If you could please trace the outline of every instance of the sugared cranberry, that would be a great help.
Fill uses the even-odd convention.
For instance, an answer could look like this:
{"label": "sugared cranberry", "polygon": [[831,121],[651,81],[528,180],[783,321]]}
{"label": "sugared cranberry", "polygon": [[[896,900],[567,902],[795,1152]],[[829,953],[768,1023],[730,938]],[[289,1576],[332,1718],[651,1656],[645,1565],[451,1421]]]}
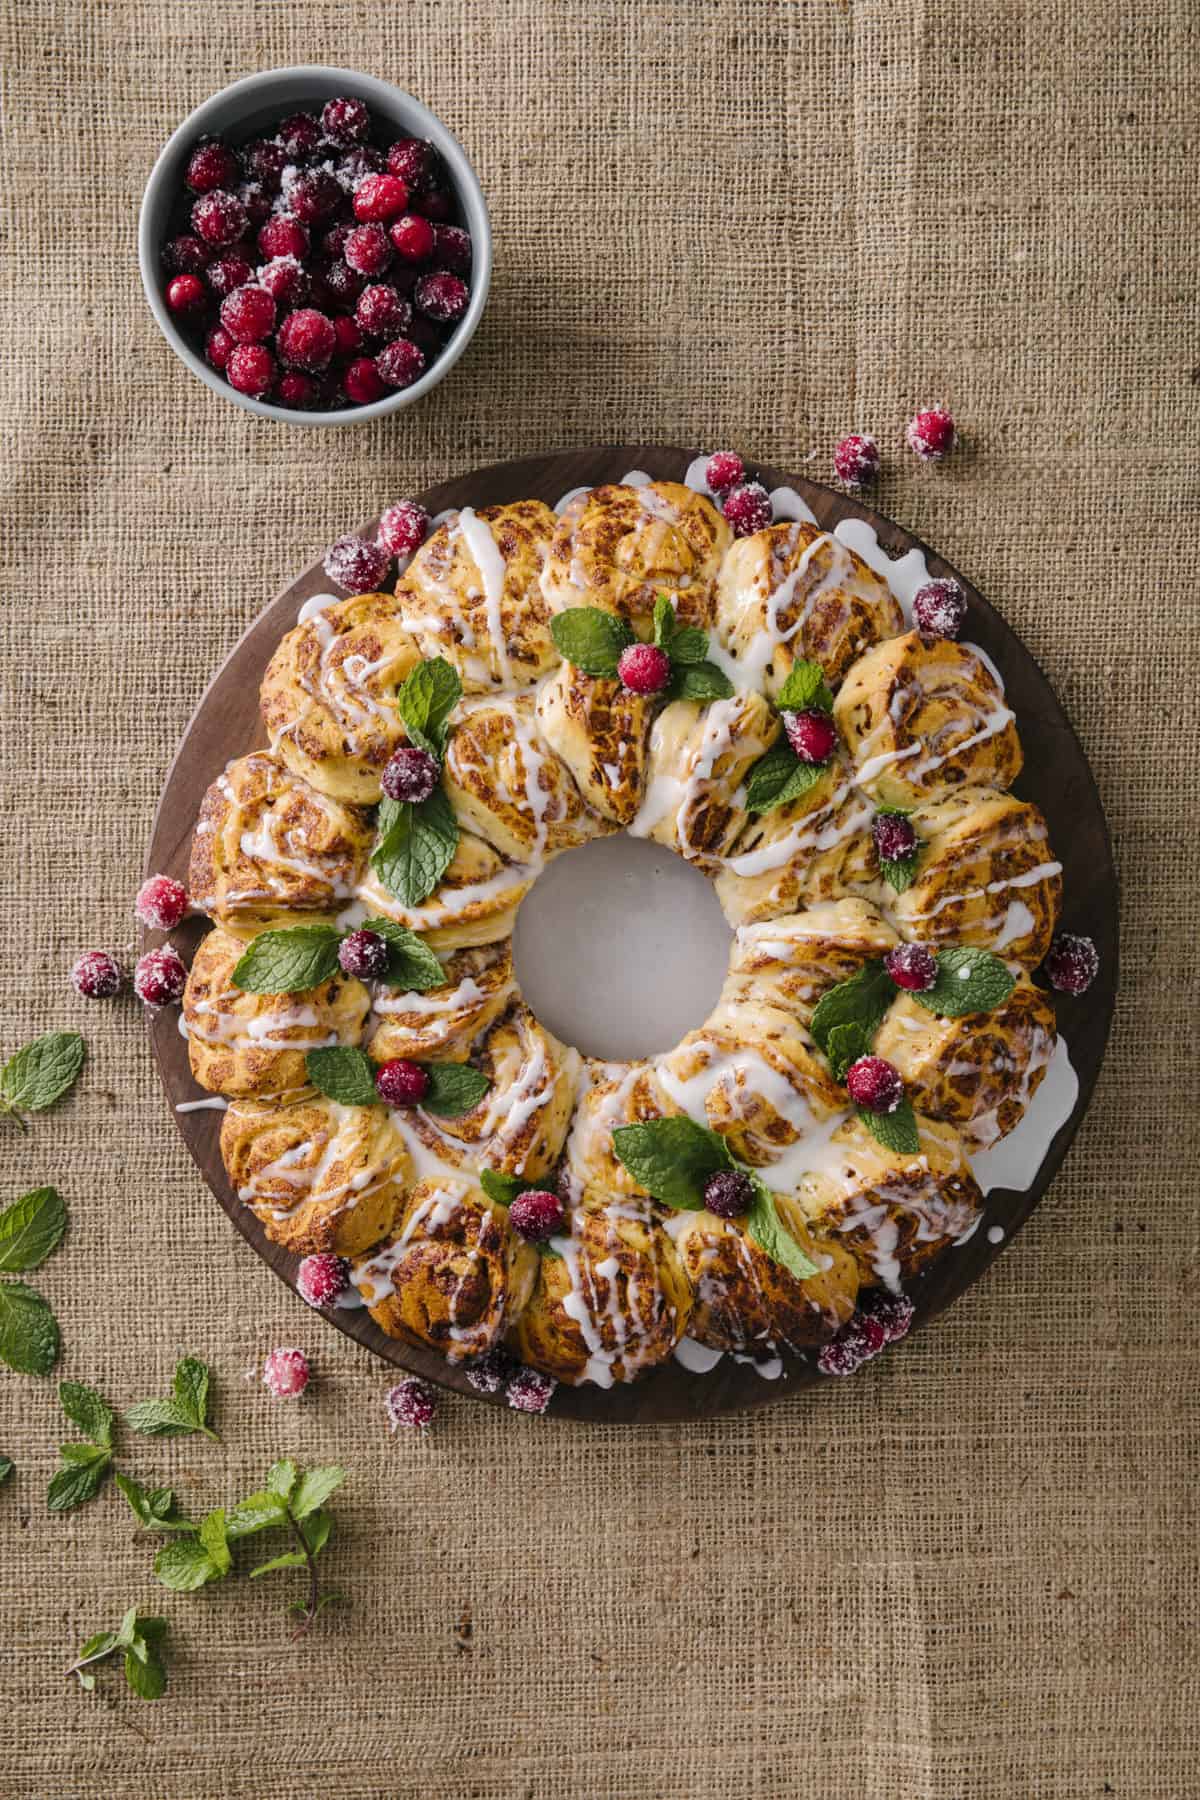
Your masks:
{"label": "sugared cranberry", "polygon": [[348,309],[353,308],[364,286],[365,277],[342,260],[331,264],[318,271],[315,279],[314,298],[330,310],[340,307]]}
{"label": "sugared cranberry", "polygon": [[413,291],[414,302],[422,313],[441,324],[459,320],[466,311],[469,300],[469,290],[462,278],[448,271],[436,271],[419,279]]}
{"label": "sugared cranberry", "polygon": [[205,353],[210,366],[221,373],[225,371],[230,355],[235,347],[235,340],[222,326],[216,326],[208,333],[205,343]]}
{"label": "sugared cranberry", "polygon": [[276,302],[265,288],[255,285],[246,285],[227,296],[220,306],[220,322],[237,343],[260,343],[269,337],[274,328],[276,316]]}
{"label": "sugared cranberry", "polygon": [[207,296],[204,282],[195,274],[181,274],[171,279],[166,290],[166,302],[169,310],[180,316],[187,316],[203,310],[207,304]]}
{"label": "sugared cranberry", "polygon": [[829,1376],[849,1376],[856,1372],[864,1360],[857,1338],[840,1335],[821,1348],[817,1358],[817,1367],[822,1374]]}
{"label": "sugared cranberry", "polygon": [[393,143],[387,152],[387,166],[390,173],[399,178],[411,188],[416,189],[431,178],[436,166],[436,153],[432,144],[425,140],[406,138]]}
{"label": "sugared cranberry", "polygon": [[162,1007],[180,999],[186,986],[187,970],[177,952],[168,945],[146,953],[140,958],[135,967],[133,982],[135,993],[146,1005],[157,1008]]}
{"label": "sugared cranberry", "polygon": [[305,1353],[297,1347],[284,1347],[272,1351],[264,1361],[262,1377],[263,1383],[275,1399],[287,1399],[302,1396],[309,1382],[310,1376],[309,1361]]}
{"label": "sugared cranberry", "polygon": [[873,435],[854,433],[844,438],[836,446],[833,459],[836,476],[845,486],[856,489],[875,481],[879,473],[880,457],[876,440]]}
{"label": "sugared cranberry", "polygon": [[387,571],[389,560],[388,554],[377,545],[363,538],[350,534],[340,539],[329,549],[324,560],[324,570],[330,580],[350,594],[370,593],[377,591]]}
{"label": "sugared cranberry", "polygon": [[364,288],[358,299],[355,309],[355,322],[367,336],[392,339],[402,334],[411,322],[411,309],[393,285],[375,284]]}
{"label": "sugared cranberry", "polygon": [[317,379],[313,376],[300,371],[288,370],[280,378],[276,394],[277,403],[290,410],[303,411],[312,410],[321,400],[321,389]]}
{"label": "sugared cranberry", "polygon": [[213,246],[225,246],[239,241],[245,234],[248,227],[248,216],[244,206],[237,196],[226,190],[217,189],[202,195],[193,206],[190,218],[195,231],[204,242]]}
{"label": "sugared cranberry", "polygon": [[80,955],[70,971],[70,981],[76,992],[82,997],[90,999],[101,999],[113,997],[121,990],[124,980],[122,969],[114,957],[105,951],[95,950]]}
{"label": "sugared cranberry", "polygon": [[637,643],[628,646],[622,651],[618,660],[617,671],[621,683],[628,691],[642,695],[653,695],[664,691],[671,678],[671,666],[667,652],[651,644]]}
{"label": "sugared cranberry", "polygon": [[379,353],[376,359],[376,369],[383,381],[391,388],[402,389],[412,385],[426,369],[426,358],[424,352],[410,339],[401,337],[388,344]]}
{"label": "sugared cranberry", "polygon": [[277,131],[277,137],[289,156],[294,159],[310,154],[318,148],[321,140],[321,125],[316,115],[303,112],[298,112],[282,120]]}
{"label": "sugared cranberry", "polygon": [[372,145],[357,145],[337,159],[333,173],[346,194],[352,194],[354,190],[367,175],[382,172],[386,166],[384,155]]}
{"label": "sugared cranberry", "polygon": [[304,1257],[297,1272],[296,1288],[301,1297],[311,1306],[318,1308],[333,1304],[349,1287],[350,1272],[346,1259],[333,1253],[320,1253]]}
{"label": "sugared cranberry", "polygon": [[386,1407],[388,1419],[393,1432],[398,1428],[422,1431],[430,1425],[437,1412],[437,1395],[433,1388],[416,1378],[409,1378],[390,1388],[386,1396]]}
{"label": "sugared cranberry", "polygon": [[163,264],[168,273],[180,273],[201,274],[205,271],[212,257],[212,250],[200,237],[190,234],[183,234],[170,239],[164,247],[162,255]]}
{"label": "sugared cranberry", "polygon": [[747,1212],[753,1203],[754,1191],[750,1177],[740,1170],[719,1170],[708,1178],[703,1189],[704,1204],[709,1211],[722,1219],[731,1219]]}
{"label": "sugared cranberry", "polygon": [[362,335],[355,321],[347,315],[341,314],[333,319],[335,338],[335,357],[351,357],[362,346]]}
{"label": "sugared cranberry", "polygon": [[885,1292],[874,1292],[866,1303],[866,1316],[883,1331],[886,1343],[900,1342],[908,1333],[915,1318],[915,1309],[912,1302],[904,1295]]}
{"label": "sugared cranberry", "polygon": [[402,500],[386,508],[380,518],[377,536],[380,544],[391,556],[400,557],[412,555],[424,540],[429,528],[430,518],[424,507],[412,500]]}
{"label": "sugared cranberry", "polygon": [[829,1375],[848,1375],[879,1354],[890,1340],[885,1324],[872,1313],[859,1312],[852,1317],[833,1340],[823,1348],[818,1357],[818,1367],[822,1373]]}
{"label": "sugared cranberry", "polygon": [[954,421],[949,411],[943,407],[932,407],[917,412],[909,421],[906,428],[906,438],[909,446],[923,461],[939,461],[954,448],[956,440],[956,431]]}
{"label": "sugared cranberry", "polygon": [[259,273],[259,285],[267,291],[279,307],[289,311],[302,306],[309,296],[309,283],[307,274],[298,262],[290,258],[281,258],[268,262]]}
{"label": "sugared cranberry", "polygon": [[733,451],[718,451],[710,457],[705,467],[705,479],[713,494],[725,494],[745,481],[746,472],[742,459]]}
{"label": "sugared cranberry", "polygon": [[934,579],[923,585],[914,596],[913,605],[914,622],[923,639],[957,639],[967,615],[967,604],[959,583],[951,578]]}
{"label": "sugared cranberry", "polygon": [[438,224],[433,227],[436,259],[440,265],[464,276],[470,272],[473,256],[472,241],[468,232],[458,225]]}
{"label": "sugared cranberry", "polygon": [[452,217],[454,209],[453,195],[446,188],[431,188],[413,198],[413,209],[431,220],[441,222],[447,221]]}
{"label": "sugared cranberry", "polygon": [[367,107],[360,98],[349,96],[338,96],[327,102],[322,110],[321,123],[326,137],[336,145],[350,146],[366,139],[370,126],[370,117]]}
{"label": "sugared cranberry", "polygon": [[184,176],[185,185],[197,195],[217,189],[232,187],[239,173],[237,158],[227,146],[218,140],[211,139],[198,145],[188,160]]}
{"label": "sugared cranberry", "polygon": [[441,328],[419,314],[414,316],[407,330],[407,336],[418,348],[427,359],[436,357],[440,352],[444,341]]}
{"label": "sugared cranberry", "polygon": [[333,353],[336,340],[331,320],[324,314],[312,308],[304,308],[287,315],[280,326],[276,340],[276,345],[281,361],[291,367],[318,373],[327,366]]}
{"label": "sugared cranberry", "polygon": [[404,746],[393,753],[380,776],[381,789],[388,798],[401,803],[419,804],[428,798],[436,786],[440,771],[437,759],[425,750],[412,746]]}
{"label": "sugared cranberry", "polygon": [[244,148],[242,153],[244,165],[250,177],[269,192],[277,192],[281,184],[284,169],[289,166],[291,159],[285,147],[276,140],[256,140]]}
{"label": "sugared cranberry", "polygon": [[187,891],[183,884],[165,875],[157,875],[148,879],[139,889],[135,902],[135,913],[140,922],[149,928],[161,931],[171,931],[180,924],[188,912],[189,902]]}
{"label": "sugared cranberry", "polygon": [[918,836],[909,819],[899,814],[881,812],[874,816],[872,824],[872,837],[877,856],[881,862],[902,861],[913,855],[918,845]]}
{"label": "sugared cranberry", "polygon": [[231,351],[226,364],[225,373],[231,385],[238,391],[259,399],[268,392],[275,378],[276,367],[274,358],[263,344],[239,344]]}
{"label": "sugared cranberry", "polygon": [[430,1078],[426,1070],[417,1063],[407,1059],[397,1058],[380,1065],[375,1076],[375,1086],[380,1099],[388,1106],[398,1108],[419,1105],[429,1091]]}
{"label": "sugared cranberry", "polygon": [[271,194],[258,182],[244,182],[237,188],[237,195],[246,212],[249,227],[257,231],[271,216],[273,203]]}
{"label": "sugared cranberry", "polygon": [[522,1367],[508,1382],[505,1391],[507,1402],[513,1409],[536,1415],[544,1414],[548,1408],[558,1382],[552,1377],[530,1368]]}
{"label": "sugared cranberry", "polygon": [[1089,936],[1061,933],[1054,938],[1044,964],[1046,977],[1055,989],[1073,996],[1082,995],[1089,988],[1099,971],[1099,956],[1094,942]]}
{"label": "sugared cranberry", "polygon": [[849,1067],[846,1074],[846,1085],[853,1102],[866,1110],[878,1114],[887,1114],[896,1110],[903,1098],[903,1082],[899,1072],[893,1064],[878,1056],[868,1055],[860,1058]]}
{"label": "sugared cranberry", "polygon": [[321,242],[322,248],[327,257],[332,261],[341,260],[346,243],[352,231],[358,229],[353,222],[343,221],[330,228],[323,236]]}
{"label": "sugared cranberry", "polygon": [[812,765],[823,765],[832,755],[837,743],[836,727],[829,713],[814,706],[799,712],[784,712],[783,719],[788,742],[800,761]]}
{"label": "sugared cranberry", "polygon": [[347,976],[364,981],[381,978],[386,971],[388,963],[388,947],[384,938],[377,933],[366,929],[358,929],[344,938],[339,947],[338,958],[341,969]]}
{"label": "sugared cranberry", "polygon": [[352,361],[345,370],[343,380],[347,397],[354,405],[367,405],[383,397],[387,389],[376,368],[374,360],[367,356]]}
{"label": "sugared cranberry", "polygon": [[733,488],[724,499],[721,509],[736,538],[748,536],[769,526],[772,520],[772,509],[769,495],[761,483],[751,482]]}
{"label": "sugared cranberry", "polygon": [[292,213],[305,224],[312,224],[332,214],[340,203],[342,191],[336,180],[329,174],[319,169],[301,175],[287,187],[287,197]]}
{"label": "sugared cranberry", "polygon": [[562,1202],[558,1195],[544,1190],[529,1190],[518,1195],[509,1206],[509,1220],[514,1230],[523,1238],[531,1242],[545,1241],[561,1229],[565,1216]]}
{"label": "sugared cranberry", "polygon": [[402,214],[408,203],[408,188],[403,180],[390,173],[366,175],[353,192],[353,210],[358,220],[385,222]]}
{"label": "sugared cranberry", "polygon": [[417,214],[409,212],[404,214],[393,222],[389,231],[390,241],[397,255],[404,261],[411,264],[423,264],[431,259],[435,246],[435,228],[429,221]]}
{"label": "sugared cranberry", "polygon": [[273,217],[263,224],[257,235],[257,242],[260,253],[266,258],[289,257],[301,260],[310,252],[310,237],[308,229],[297,219],[284,213]]}
{"label": "sugared cranberry", "polygon": [[896,986],[906,991],[915,993],[926,992],[934,986],[937,978],[937,964],[935,954],[923,944],[903,944],[890,951],[884,958],[886,971]]}
{"label": "sugared cranberry", "polygon": [[218,299],[222,299],[253,280],[254,272],[249,262],[243,257],[236,255],[227,255],[211,263],[205,273],[206,284]]}
{"label": "sugared cranberry", "polygon": [[518,1366],[502,1349],[493,1349],[466,1369],[466,1380],[476,1391],[485,1394],[499,1393],[515,1375]]}
{"label": "sugared cranberry", "polygon": [[346,240],[343,253],[344,259],[350,268],[365,276],[375,276],[383,272],[392,260],[392,247],[388,234],[379,223],[368,223],[359,226],[350,232]]}

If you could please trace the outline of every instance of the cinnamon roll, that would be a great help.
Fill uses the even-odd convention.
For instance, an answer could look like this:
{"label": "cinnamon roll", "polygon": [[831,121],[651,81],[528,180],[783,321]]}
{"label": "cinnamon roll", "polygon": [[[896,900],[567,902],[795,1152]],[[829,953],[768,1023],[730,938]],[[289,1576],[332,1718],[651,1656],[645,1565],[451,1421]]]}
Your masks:
{"label": "cinnamon roll", "polygon": [[630,825],[639,808],[645,788],[651,701],[628,690],[617,680],[590,676],[565,661],[537,692],[537,720],[543,740],[569,770],[585,802],[603,818],[619,826]]}
{"label": "cinnamon roll", "polygon": [[552,613],[583,606],[597,607],[623,617],[641,637],[649,637],[656,596],[670,595],[680,624],[708,628],[713,618],[715,584],[720,565],[732,541],[732,532],[710,500],[686,487],[672,482],[652,482],[642,486],[606,484],[579,495],[566,506],[554,533],[542,579],[542,589]]}
{"label": "cinnamon roll", "polygon": [[853,1314],[860,1281],[856,1259],[835,1239],[814,1240],[798,1206],[788,1196],[776,1194],[775,1213],[802,1252],[816,1265],[818,1273],[801,1280],[765,1253],[736,1221],[723,1220],[706,1211],[676,1213],[666,1225],[695,1296],[687,1335],[715,1349],[751,1356],[771,1354],[780,1345],[797,1351],[832,1338]]}
{"label": "cinnamon roll", "polygon": [[416,907],[407,906],[388,890],[370,869],[358,890],[358,898],[370,914],[386,916],[421,934],[429,946],[440,953],[454,949],[489,944],[511,937],[519,902],[530,889],[537,872],[536,867],[508,862],[492,846],[467,831],[461,831],[453,858],[434,892]]}
{"label": "cinnamon roll", "polygon": [[610,1062],[589,1059],[584,1062],[578,1096],[564,1150],[560,1181],[578,1202],[585,1192],[598,1195],[645,1197],[645,1193],[613,1151],[612,1131],[621,1126],[670,1116],[678,1111],[658,1078],[654,1064],[648,1061]]}
{"label": "cinnamon roll", "polygon": [[740,925],[795,912],[799,907],[842,897],[850,889],[874,886],[878,875],[871,838],[872,804],[852,784],[849,770],[840,757],[834,757],[802,796],[749,820],[721,864],[714,885],[729,923]]}
{"label": "cinnamon roll", "polygon": [[631,834],[660,842],[704,869],[713,870],[746,823],[744,783],[753,766],[776,739],[781,728],[778,717],[760,695],[744,689],[731,697],[703,706],[691,701],[675,701],[662,711],[652,726],[644,801],[629,827]]}
{"label": "cinnamon roll", "polygon": [[444,766],[444,788],[460,820],[506,856],[532,865],[612,829],[611,824],[586,806],[567,767],[555,756],[538,731],[535,701],[530,694],[464,701],[447,749]]}
{"label": "cinnamon roll", "polygon": [[896,933],[872,904],[857,897],[819,903],[797,914],[739,926],[736,932],[723,999],[757,998],[785,1009],[807,1025],[823,993],[856,974],[867,963],[882,957],[900,942]]}
{"label": "cinnamon roll", "polygon": [[455,951],[444,957],[445,984],[420,993],[389,989],[380,983],[373,999],[373,1017],[377,1021],[367,1049],[371,1057],[381,1063],[397,1058],[421,1061],[461,1061],[467,1058],[475,1041],[508,1006],[517,992],[513,970],[510,939]]}

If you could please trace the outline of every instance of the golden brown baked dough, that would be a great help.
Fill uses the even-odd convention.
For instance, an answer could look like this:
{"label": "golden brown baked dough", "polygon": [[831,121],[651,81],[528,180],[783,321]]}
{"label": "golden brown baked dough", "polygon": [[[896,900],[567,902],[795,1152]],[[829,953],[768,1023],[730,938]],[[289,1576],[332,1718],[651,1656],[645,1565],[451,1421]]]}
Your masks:
{"label": "golden brown baked dough", "polygon": [[554,532],[542,580],[543,592],[553,613],[580,606],[598,607],[623,617],[641,637],[649,637],[656,596],[666,593],[673,600],[680,623],[707,628],[713,619],[715,579],[733,537],[729,527],[709,499],[678,483],[656,482],[637,487],[609,483],[581,494],[567,505]]}
{"label": "golden brown baked dough", "polygon": [[378,1021],[368,1046],[369,1055],[379,1064],[396,1058],[437,1061],[466,1061],[476,1040],[509,1005],[517,993],[509,939],[454,951],[444,957],[446,984],[417,994],[380,986],[374,997],[373,1014]]}
{"label": "golden brown baked dough", "polygon": [[644,1196],[644,1192],[613,1151],[612,1131],[620,1126],[675,1115],[680,1109],[668,1098],[651,1061],[611,1062],[588,1058],[583,1064],[572,1123],[564,1149],[560,1180],[566,1183],[576,1203],[585,1195]]}
{"label": "golden brown baked dough", "polygon": [[799,907],[837,898],[860,887],[873,890],[877,883],[877,866],[870,836],[874,807],[852,783],[850,770],[840,757],[834,757],[814,784],[800,797],[748,821],[720,866],[715,886],[728,921],[739,925],[794,912]]}
{"label": "golden brown baked dough", "polygon": [[553,753],[538,731],[535,699],[529,694],[463,701],[446,753],[442,784],[461,822],[512,860],[534,864],[613,829],[611,824],[586,806],[569,770]]}
{"label": "golden brown baked dough", "polygon": [[778,717],[761,695],[746,690],[707,705],[681,700],[665,706],[651,729],[644,801],[630,828],[632,835],[650,838],[674,850],[702,868],[712,871],[747,822],[743,784],[752,767],[776,739],[781,728]]}
{"label": "golden brown baked dough", "polygon": [[722,999],[757,998],[785,1008],[807,1025],[820,998],[827,990],[851,977],[868,962],[882,957],[901,940],[874,906],[858,897],[820,903],[793,915],[740,926],[736,932]]}
{"label": "golden brown baked dough", "polygon": [[369,913],[390,918],[421,934],[429,946],[440,953],[453,949],[492,943],[511,936],[519,903],[530,888],[537,872],[535,867],[506,861],[492,846],[468,831],[461,831],[453,859],[434,893],[417,907],[407,907],[392,894],[369,868],[357,893]]}
{"label": "golden brown baked dough", "polygon": [[645,789],[648,741],[652,708],[650,700],[626,690],[618,680],[589,676],[565,661],[537,692],[537,721],[543,741],[570,771],[586,804],[605,819],[619,826],[630,825],[639,809]]}
{"label": "golden brown baked dough", "polygon": [[817,1265],[819,1273],[801,1280],[764,1253],[737,1222],[720,1219],[706,1211],[679,1213],[666,1226],[696,1297],[687,1334],[712,1348],[744,1354],[771,1354],[779,1344],[798,1350],[829,1340],[852,1316],[859,1287],[858,1265],[849,1251],[835,1239],[814,1239],[798,1206],[786,1196],[778,1196],[775,1213],[803,1252]]}

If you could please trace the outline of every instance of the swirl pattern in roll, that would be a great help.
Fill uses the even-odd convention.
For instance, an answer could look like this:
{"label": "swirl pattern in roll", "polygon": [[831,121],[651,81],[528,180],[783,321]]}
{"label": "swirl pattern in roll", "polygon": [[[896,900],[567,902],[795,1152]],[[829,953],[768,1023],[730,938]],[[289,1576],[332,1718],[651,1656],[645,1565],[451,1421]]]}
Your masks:
{"label": "swirl pattern in roll", "polygon": [[553,613],[582,606],[598,607],[624,618],[640,636],[648,637],[655,601],[661,593],[670,596],[681,624],[707,628],[713,620],[716,578],[733,538],[729,527],[709,499],[684,486],[668,481],[641,485],[605,484],[576,497],[564,509],[552,540],[542,580],[543,592]]}

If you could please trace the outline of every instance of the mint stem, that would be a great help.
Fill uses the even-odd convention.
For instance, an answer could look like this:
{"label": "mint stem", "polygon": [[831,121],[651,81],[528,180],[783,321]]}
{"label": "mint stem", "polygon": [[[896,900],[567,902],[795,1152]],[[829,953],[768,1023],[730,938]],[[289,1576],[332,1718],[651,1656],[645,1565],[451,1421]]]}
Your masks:
{"label": "mint stem", "polygon": [[320,1600],[320,1583],[316,1560],[290,1507],[285,1501],[284,1506],[289,1526],[304,1556],[309,1573],[309,1590],[307,1607],[300,1609],[300,1622],[292,1635],[292,1642],[296,1642],[308,1633],[316,1619]]}
{"label": "mint stem", "polygon": [[27,1134],[29,1129],[28,1122],[9,1100],[0,1097],[0,1111],[14,1120],[23,1132]]}
{"label": "mint stem", "polygon": [[81,1670],[90,1664],[97,1663],[115,1654],[120,1646],[113,1644],[102,1650],[98,1650],[87,1657],[79,1659],[64,1672],[68,1677],[73,1674],[78,1675]]}

